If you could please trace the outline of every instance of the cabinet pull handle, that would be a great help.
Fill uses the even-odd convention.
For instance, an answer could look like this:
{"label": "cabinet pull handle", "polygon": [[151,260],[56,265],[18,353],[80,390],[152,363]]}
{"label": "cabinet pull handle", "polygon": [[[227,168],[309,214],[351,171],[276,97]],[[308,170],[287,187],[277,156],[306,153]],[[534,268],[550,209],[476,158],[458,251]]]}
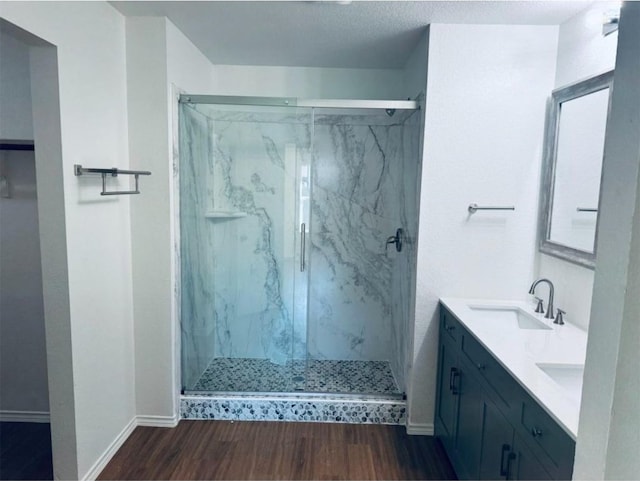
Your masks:
{"label": "cabinet pull handle", "polygon": [[[502,447],[500,465],[500,476],[504,476],[507,477],[508,475],[509,463],[507,462],[506,468],[505,465],[505,454],[510,451],[510,445],[506,444],[503,444]],[[508,457],[507,460],[508,462]]]}
{"label": "cabinet pull handle", "polygon": [[455,330],[455,325],[446,325],[445,327],[446,331],[450,332],[454,330]]}
{"label": "cabinet pull handle", "polygon": [[511,476],[510,471],[511,473],[511,462],[515,460],[517,456],[515,453],[512,452],[508,455],[507,460],[506,474],[504,479],[509,480]]}
{"label": "cabinet pull handle", "polygon": [[455,385],[455,379],[459,374],[458,368],[452,367],[450,371],[450,381],[449,386],[451,391],[453,395],[457,395],[458,393],[457,389]]}
{"label": "cabinet pull handle", "polygon": [[477,364],[476,365],[477,369],[480,370],[484,370],[486,366],[483,364],[479,363]]}
{"label": "cabinet pull handle", "polygon": [[531,433],[533,437],[537,437],[542,436],[542,431],[536,427],[532,427],[531,429]]}

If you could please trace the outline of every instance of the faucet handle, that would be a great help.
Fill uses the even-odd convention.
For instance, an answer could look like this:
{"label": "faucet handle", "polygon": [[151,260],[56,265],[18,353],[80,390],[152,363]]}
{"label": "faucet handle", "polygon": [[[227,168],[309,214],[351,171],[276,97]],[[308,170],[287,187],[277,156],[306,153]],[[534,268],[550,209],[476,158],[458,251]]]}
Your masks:
{"label": "faucet handle", "polygon": [[554,324],[563,325],[565,324],[563,319],[563,315],[567,313],[559,308],[558,307],[556,317],[554,321],[553,320]]}
{"label": "faucet handle", "polygon": [[534,296],[537,302],[537,307],[536,305],[535,312],[538,313],[544,313],[543,300],[540,298],[536,296]]}

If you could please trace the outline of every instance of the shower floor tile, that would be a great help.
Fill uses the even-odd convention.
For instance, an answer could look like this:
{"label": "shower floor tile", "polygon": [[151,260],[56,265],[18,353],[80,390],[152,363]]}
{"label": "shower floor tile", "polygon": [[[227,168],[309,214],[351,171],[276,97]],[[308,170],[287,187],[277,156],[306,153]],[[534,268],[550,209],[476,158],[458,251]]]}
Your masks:
{"label": "shower floor tile", "polygon": [[215,358],[190,391],[269,392],[291,392],[295,391],[341,393],[376,394],[400,394],[388,362],[384,361],[311,360],[298,360],[288,361],[286,365],[275,364],[266,359],[228,358]]}

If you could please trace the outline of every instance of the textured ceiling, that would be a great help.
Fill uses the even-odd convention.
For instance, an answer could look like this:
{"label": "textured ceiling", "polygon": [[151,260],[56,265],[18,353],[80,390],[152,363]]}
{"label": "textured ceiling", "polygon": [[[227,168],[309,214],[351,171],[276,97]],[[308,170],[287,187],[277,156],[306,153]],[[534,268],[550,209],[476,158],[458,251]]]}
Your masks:
{"label": "textured ceiling", "polygon": [[344,5],[328,1],[303,2],[241,1],[145,1],[109,2],[125,16],[166,16],[215,64],[264,65],[354,68],[400,68],[404,66],[424,27],[431,23],[456,23],[558,25],[594,2],[572,1],[502,1],[357,1]]}

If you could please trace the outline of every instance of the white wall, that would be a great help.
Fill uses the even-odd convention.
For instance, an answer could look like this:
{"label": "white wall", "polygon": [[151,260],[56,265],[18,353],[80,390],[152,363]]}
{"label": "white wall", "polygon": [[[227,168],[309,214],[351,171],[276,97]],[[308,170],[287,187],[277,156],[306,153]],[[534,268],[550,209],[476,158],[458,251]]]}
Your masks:
{"label": "white wall", "polygon": [[627,1],[622,9],[612,105],[605,146],[598,244],[598,258],[596,267],[579,427],[573,479],[637,479],[640,469],[638,450],[640,443],[640,319],[640,202],[640,98],[637,81],[640,76],[640,3]]}
{"label": "white wall", "polygon": [[168,117],[166,59],[166,22],[164,18],[126,18],[127,60],[127,90],[130,128],[129,151],[132,169],[151,170],[152,176],[143,179],[142,194],[131,209],[132,253],[134,301],[136,372],[136,413],[173,417],[174,409],[172,398],[170,336],[170,261],[168,181],[169,174],[168,155],[169,144],[167,122]]}
{"label": "white wall", "polygon": [[[100,198],[98,181],[73,176],[73,164],[128,168],[124,19],[109,4],[89,2],[59,3],[20,3],[2,2],[0,13],[4,18],[53,44],[58,51],[32,53],[32,89],[35,141],[41,150],[36,152],[39,192],[55,192],[55,199],[64,199],[63,210],[41,198],[39,204],[43,258],[43,276],[55,476],[64,479],[85,476],[108,448],[131,422],[135,413],[134,396],[133,314],[131,267],[129,197]],[[54,150],[58,133],[55,122],[41,122],[58,106],[55,93],[59,93],[61,157]],[[34,65],[55,70],[56,64],[51,62],[51,53],[57,53],[57,76],[48,79],[35,72]],[[56,394],[60,386],[68,387],[67,398]],[[66,263],[69,279],[60,268],[61,262]],[[66,433],[67,439],[58,438],[60,430]],[[75,419],[68,418],[75,406]],[[60,244],[66,236],[66,251]],[[61,180],[64,185],[64,195],[59,189]],[[126,179],[119,179],[119,184],[124,187]],[[72,366],[68,366],[70,346]],[[69,308],[66,320],[64,314],[67,304]],[[72,346],[64,344],[72,338]]]}
{"label": "white wall", "polygon": [[405,99],[403,71],[390,69],[359,69],[259,66],[225,65],[214,65],[213,74],[213,81],[210,87],[210,92],[220,95],[272,96],[281,97],[317,98],[376,99]]}
{"label": "white wall", "polygon": [[596,2],[590,7],[561,24],[559,32],[555,84],[555,89],[595,75],[613,69],[615,64],[618,35],[616,32],[604,37],[602,33],[602,20],[605,12],[611,8],[615,2]]}
{"label": "white wall", "polygon": [[412,51],[407,61],[403,70],[403,74],[404,98],[414,99],[419,95],[424,93],[427,81],[428,56],[429,40],[429,27],[426,27],[418,42]]}
{"label": "white wall", "polygon": [[29,46],[13,36],[2,31],[0,35],[0,139],[9,139],[20,140],[33,139],[33,126],[31,112],[31,104],[29,54]]}
{"label": "white wall", "polygon": [[[602,37],[602,17],[607,5],[596,4],[560,25],[554,89],[614,69],[618,33],[611,34],[606,37]],[[567,311],[566,319],[584,329],[588,328],[591,304],[594,271],[538,252],[537,257],[538,268],[537,277],[547,277],[555,283],[555,306]]]}
{"label": "white wall", "polygon": [[[438,298],[444,296],[525,299],[534,268],[538,182],[542,149],[546,99],[553,85],[558,28],[550,26],[444,25],[432,24],[430,28],[418,253],[418,273],[412,380],[409,415],[409,425],[432,427],[435,398],[438,326]],[[515,212],[480,212],[469,216],[467,206],[474,202],[483,205],[516,206]]]}
{"label": "white wall", "polygon": [[153,171],[153,176],[143,186],[143,197],[132,206],[132,218],[136,363],[136,410],[144,423],[170,425],[177,422],[179,385],[179,346],[174,289],[175,278],[173,253],[175,229],[172,208],[174,202],[173,181],[173,154],[176,147],[171,140],[173,125],[173,109],[172,84],[182,90],[194,93],[207,93],[211,83],[211,64],[167,18],[131,17],[126,20],[127,46],[129,119],[131,135],[129,144],[131,163],[134,168]]}

